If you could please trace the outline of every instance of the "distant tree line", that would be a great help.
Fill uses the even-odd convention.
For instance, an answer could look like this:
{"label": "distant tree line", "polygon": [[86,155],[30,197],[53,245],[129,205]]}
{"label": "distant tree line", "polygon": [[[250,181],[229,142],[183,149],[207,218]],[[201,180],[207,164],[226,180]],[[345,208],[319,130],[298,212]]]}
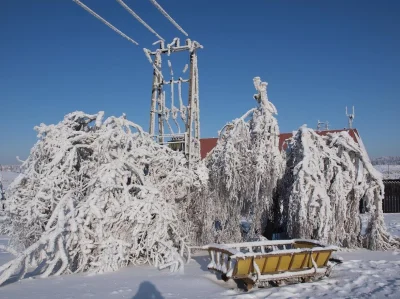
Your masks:
{"label": "distant tree line", "polygon": [[371,161],[373,165],[400,165],[400,156],[383,156],[385,157],[380,157],[372,159]]}
{"label": "distant tree line", "polygon": [[1,165],[0,163],[0,171],[6,171],[19,172],[17,173],[21,172],[21,166],[19,165]]}

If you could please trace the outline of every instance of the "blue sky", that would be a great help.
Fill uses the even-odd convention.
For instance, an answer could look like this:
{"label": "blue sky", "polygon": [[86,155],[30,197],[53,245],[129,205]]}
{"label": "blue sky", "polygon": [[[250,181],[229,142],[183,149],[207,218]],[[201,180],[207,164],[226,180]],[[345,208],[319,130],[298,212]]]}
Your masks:
{"label": "blue sky", "polygon": [[[202,137],[214,137],[225,123],[241,115],[254,106],[252,78],[256,75],[269,82],[269,99],[276,105],[281,132],[290,132],[305,123],[314,128],[318,120],[329,120],[332,129],[346,127],[345,106],[356,105],[356,117],[354,125],[360,132],[370,156],[400,155],[399,120],[400,104],[400,1],[372,1],[334,0],[330,1],[274,0],[233,1],[221,0],[158,0],[161,4],[189,34],[191,38],[200,41],[205,47],[199,53],[201,124]],[[113,0],[83,0],[86,4],[141,44],[137,47],[115,33],[70,0],[2,0],[0,6],[0,163],[14,163],[17,155],[25,159],[36,140],[35,125],[57,123],[68,113],[77,110],[94,113],[103,109],[109,115],[120,115],[125,112],[130,119],[148,129],[152,70],[142,51],[142,47],[149,47],[157,39]],[[125,0],[131,7],[160,34],[169,41],[176,36],[184,38],[147,0]]]}

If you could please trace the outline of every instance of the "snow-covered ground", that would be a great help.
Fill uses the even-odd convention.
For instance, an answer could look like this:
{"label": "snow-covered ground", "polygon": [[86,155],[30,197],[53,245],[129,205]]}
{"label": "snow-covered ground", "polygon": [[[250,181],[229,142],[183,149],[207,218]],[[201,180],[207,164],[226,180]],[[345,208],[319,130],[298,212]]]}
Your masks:
{"label": "snow-covered ground", "polygon": [[374,165],[374,166],[378,171],[382,173],[384,179],[400,179],[400,165]]}
{"label": "snow-covered ground", "polygon": [[19,175],[19,173],[8,171],[0,171],[0,179],[2,183],[4,188],[6,189],[11,182]]}
{"label": "snow-covered ground", "polygon": [[[38,278],[29,278],[0,287],[0,298],[5,299],[30,298],[56,299],[101,298],[129,298],[133,299],[146,298],[164,299],[173,298],[267,298],[399,298],[400,290],[400,252],[374,252],[366,250],[347,251],[338,253],[343,257],[344,263],[335,267],[330,277],[314,282],[262,289],[255,288],[248,293],[238,290],[234,282],[225,283],[207,270],[208,258],[205,254],[197,254],[185,268],[185,274],[176,274],[146,266],[124,268],[117,272],[91,276],[87,274],[67,275],[42,279]],[[390,231],[394,235],[400,236],[400,214],[385,214],[385,221]],[[0,251],[0,265],[13,258],[10,254]],[[0,240],[0,244],[6,244],[9,238],[2,236]]]}
{"label": "snow-covered ground", "polygon": [[386,225],[389,232],[390,233],[394,236],[400,237],[400,213],[387,213],[389,214],[384,214],[385,220]]}

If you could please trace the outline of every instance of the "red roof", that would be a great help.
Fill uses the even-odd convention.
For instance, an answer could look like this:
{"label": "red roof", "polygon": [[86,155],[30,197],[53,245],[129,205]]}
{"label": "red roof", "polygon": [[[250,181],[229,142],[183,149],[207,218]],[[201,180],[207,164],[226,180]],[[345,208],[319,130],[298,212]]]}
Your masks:
{"label": "red roof", "polygon": [[279,136],[279,148],[280,150],[284,149],[285,150],[287,146],[285,143],[286,140],[292,137],[293,134],[291,133],[281,133]]}
{"label": "red roof", "polygon": [[200,139],[200,145],[201,159],[203,159],[206,157],[208,153],[212,151],[212,149],[216,146],[218,139],[219,138],[202,138],[204,139]]}
{"label": "red roof", "polygon": [[[218,139],[219,138],[202,138],[204,139],[200,139],[201,153],[201,158],[204,159],[207,155],[216,146]],[[356,143],[358,143],[358,139],[357,139],[356,135],[359,136],[357,129],[341,129],[337,130],[333,130],[317,131],[315,132],[323,137],[329,133],[335,133],[345,131],[347,131]],[[287,145],[285,143],[286,140],[292,137],[292,133],[281,133],[279,137],[279,149],[281,150],[285,150]]]}

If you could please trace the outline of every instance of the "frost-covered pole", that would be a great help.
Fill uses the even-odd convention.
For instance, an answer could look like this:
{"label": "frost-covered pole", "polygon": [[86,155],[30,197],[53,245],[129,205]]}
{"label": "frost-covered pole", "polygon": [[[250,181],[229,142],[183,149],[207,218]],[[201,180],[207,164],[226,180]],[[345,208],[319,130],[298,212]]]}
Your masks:
{"label": "frost-covered pole", "polygon": [[189,160],[193,158],[196,159],[200,158],[200,147],[199,143],[200,137],[200,130],[199,107],[198,80],[198,76],[197,55],[196,51],[193,47],[190,54],[190,64],[189,99],[188,111],[187,118],[186,129],[188,136],[187,153]]}
{"label": "frost-covered pole", "polygon": [[194,123],[195,127],[194,129],[195,133],[195,137],[198,142],[195,155],[199,158],[200,156],[200,116],[199,95],[199,79],[198,72],[197,57],[197,53],[194,53],[194,60],[195,64],[194,73],[194,77],[193,77],[195,89],[194,96],[194,107],[196,108],[196,112],[194,115]]}
{"label": "frost-covered pole", "polygon": [[156,107],[159,91],[159,86],[162,79],[161,74],[161,56],[159,55],[155,55],[155,58],[153,66],[154,67],[153,74],[152,93],[151,98],[150,119],[150,123],[149,134],[152,136],[156,135],[155,134],[155,113]]}
{"label": "frost-covered pole", "polygon": [[186,125],[187,140],[185,146],[185,151],[188,155],[189,163],[190,166],[190,159],[191,159],[190,155],[191,149],[192,133],[191,129],[192,123],[192,114],[193,110],[192,108],[193,96],[193,92],[194,90],[192,77],[193,75],[193,53],[191,53],[190,56],[190,71],[189,88],[189,92],[188,107]]}

